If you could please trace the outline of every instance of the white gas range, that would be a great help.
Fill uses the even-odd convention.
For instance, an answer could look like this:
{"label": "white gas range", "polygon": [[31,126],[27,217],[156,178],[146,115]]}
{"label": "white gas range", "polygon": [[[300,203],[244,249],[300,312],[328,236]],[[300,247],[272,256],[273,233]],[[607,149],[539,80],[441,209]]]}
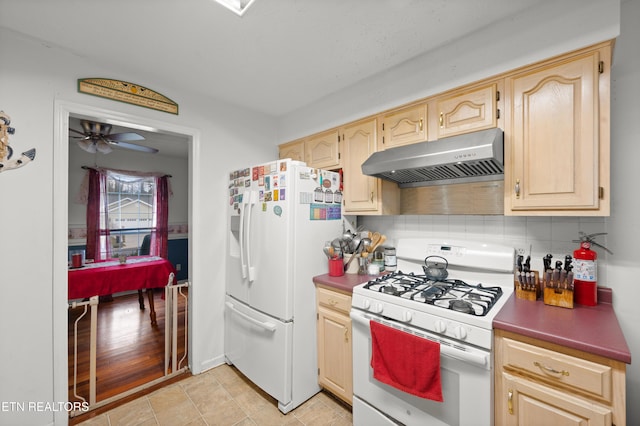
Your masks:
{"label": "white gas range", "polygon": [[[514,247],[470,241],[422,239],[399,239],[396,246],[398,265],[396,271],[355,287],[353,291],[351,316],[353,323],[354,425],[396,424],[492,425],[493,398],[492,375],[492,320],[513,292]],[[376,380],[371,366],[372,342],[370,328],[371,321],[439,344],[443,402],[437,402],[412,395]],[[399,363],[416,362],[399,359]]]}

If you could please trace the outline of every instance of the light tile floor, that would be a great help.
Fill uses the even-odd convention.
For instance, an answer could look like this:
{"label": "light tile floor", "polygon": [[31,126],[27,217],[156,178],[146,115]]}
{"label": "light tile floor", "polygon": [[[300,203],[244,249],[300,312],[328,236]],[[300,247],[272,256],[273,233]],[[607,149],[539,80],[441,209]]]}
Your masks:
{"label": "light tile floor", "polygon": [[175,383],[81,423],[86,426],[155,425],[185,426],[190,425],[234,425],[238,426],[255,425],[333,425],[337,426],[352,425],[352,414],[350,408],[322,391],[286,415],[282,414],[277,407],[277,401],[258,388],[234,368],[225,364],[205,372]]}

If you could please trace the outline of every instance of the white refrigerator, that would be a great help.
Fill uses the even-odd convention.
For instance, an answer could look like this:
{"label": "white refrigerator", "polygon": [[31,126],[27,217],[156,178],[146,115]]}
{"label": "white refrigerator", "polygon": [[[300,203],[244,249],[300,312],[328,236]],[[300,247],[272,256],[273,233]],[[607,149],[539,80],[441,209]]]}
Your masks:
{"label": "white refrigerator", "polygon": [[341,214],[342,194],[340,190],[340,176],[336,173],[308,167],[304,163],[287,159],[267,163],[235,171],[230,174],[229,191],[229,234],[226,261],[227,274],[225,304],[225,355],[227,363],[234,365],[249,379],[278,401],[278,409],[286,414],[318,392],[315,292],[312,276],[328,273],[328,263],[323,251],[323,243],[342,235],[343,226]]}

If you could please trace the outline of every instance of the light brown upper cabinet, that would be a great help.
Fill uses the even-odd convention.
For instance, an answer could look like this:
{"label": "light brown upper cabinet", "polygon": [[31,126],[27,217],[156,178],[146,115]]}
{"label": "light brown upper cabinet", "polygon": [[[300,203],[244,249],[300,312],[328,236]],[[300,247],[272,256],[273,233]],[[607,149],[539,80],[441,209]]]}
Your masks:
{"label": "light brown upper cabinet", "polygon": [[344,127],[341,131],[343,136],[344,162],[343,174],[344,182],[344,206],[346,211],[377,211],[378,199],[378,179],[362,174],[361,165],[370,155],[376,151],[376,118]]}
{"label": "light brown upper cabinet", "polygon": [[366,215],[399,214],[399,189],[395,183],[368,176],[362,174],[361,166],[377,148],[377,118],[370,118],[340,128],[344,186],[343,197],[344,213],[349,214]]}
{"label": "light brown upper cabinet", "polygon": [[435,110],[437,123],[434,127],[437,131],[434,139],[438,139],[479,130],[497,127],[499,115],[498,108],[499,93],[497,82],[487,85],[453,92],[437,98],[435,102],[436,106]]}
{"label": "light brown upper cabinet", "polygon": [[609,215],[609,149],[610,141],[609,112],[610,108],[609,93],[611,43],[605,43],[596,48],[583,51],[507,76],[505,86],[508,117],[505,121],[505,214],[521,215]]}
{"label": "light brown upper cabinet", "polygon": [[283,159],[290,158],[294,160],[301,161],[305,161],[305,144],[304,139],[294,141],[279,145],[279,159]]}
{"label": "light brown upper cabinet", "polygon": [[384,150],[393,147],[427,141],[427,103],[422,103],[414,105],[397,110],[394,110],[384,114],[381,119],[381,130],[382,140],[377,150]]}
{"label": "light brown upper cabinet", "polygon": [[340,168],[339,134],[338,129],[333,129],[308,137],[305,142],[305,148],[307,163],[309,167],[328,169]]}

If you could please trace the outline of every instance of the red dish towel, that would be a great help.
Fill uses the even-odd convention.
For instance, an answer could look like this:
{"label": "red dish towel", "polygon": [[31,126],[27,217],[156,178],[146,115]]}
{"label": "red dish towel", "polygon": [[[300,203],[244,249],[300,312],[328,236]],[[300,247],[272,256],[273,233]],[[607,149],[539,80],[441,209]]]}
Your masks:
{"label": "red dish towel", "polygon": [[370,321],[370,328],[372,340],[372,353],[371,366],[373,370],[375,379],[403,391],[422,398],[443,402],[440,368],[440,344],[423,338],[391,328],[374,321]]}

